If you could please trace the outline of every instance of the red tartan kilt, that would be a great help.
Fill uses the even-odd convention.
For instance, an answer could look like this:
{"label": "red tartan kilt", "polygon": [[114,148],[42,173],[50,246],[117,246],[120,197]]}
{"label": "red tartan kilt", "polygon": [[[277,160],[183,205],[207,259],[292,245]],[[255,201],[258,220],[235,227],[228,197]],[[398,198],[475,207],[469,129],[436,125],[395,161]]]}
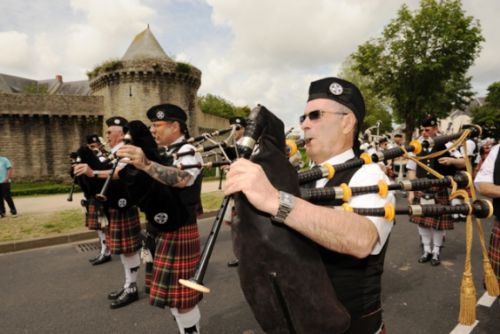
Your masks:
{"label": "red tartan kilt", "polygon": [[[438,217],[432,217],[410,216],[410,222],[417,224],[422,227],[433,228],[437,230],[450,230],[454,229],[453,220],[451,215],[441,215]],[[449,205],[450,202],[448,198],[448,194],[446,189],[442,189],[434,187],[429,189],[429,192],[435,193],[435,200],[436,204],[445,205]],[[419,191],[415,192],[414,204],[420,204],[420,198],[423,198],[424,193]]]}
{"label": "red tartan kilt", "polygon": [[194,276],[195,271],[200,259],[200,247],[199,234],[197,224],[191,224],[186,226],[181,227],[177,231],[160,233],[155,254],[150,293],[150,304],[160,307],[165,307],[182,309],[191,308],[197,305],[202,298],[202,294],[192,289],[185,287],[178,283],[178,279],[188,279]]}
{"label": "red tartan kilt", "polygon": [[99,208],[95,203],[94,201],[89,201],[86,207],[85,222],[85,226],[89,228],[91,230],[99,230],[101,229],[101,225],[99,219],[100,212],[99,212],[98,208]]}
{"label": "red tartan kilt", "polygon": [[109,225],[107,231],[107,238],[106,243],[112,254],[123,254],[132,253],[138,251],[142,246],[140,239],[140,231],[141,229],[139,216],[137,208],[133,207],[124,210],[120,210],[112,208],[108,208],[109,220]]}
{"label": "red tartan kilt", "polygon": [[494,271],[500,284],[500,220],[495,219],[492,228],[489,246],[488,253]]}

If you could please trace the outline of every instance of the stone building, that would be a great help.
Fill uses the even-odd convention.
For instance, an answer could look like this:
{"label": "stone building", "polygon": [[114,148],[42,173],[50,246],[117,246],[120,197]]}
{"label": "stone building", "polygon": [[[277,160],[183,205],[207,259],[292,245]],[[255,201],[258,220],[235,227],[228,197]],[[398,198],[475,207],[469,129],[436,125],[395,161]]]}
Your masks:
{"label": "stone building", "polygon": [[188,112],[188,125],[192,135],[226,127],[228,123],[226,119],[202,113],[196,102],[197,92],[201,84],[201,71],[192,65],[175,62],[166,54],[152,33],[149,27],[136,36],[122,58],[104,63],[88,73],[89,80],[70,82],[64,82],[62,76],[58,75],[54,79],[41,81],[0,74],[0,155],[8,157],[14,165],[15,173],[15,180],[50,180],[57,181],[68,180],[69,161],[68,154],[80,146],[86,134],[95,133],[102,133],[104,120],[114,115],[123,116],[130,120],[137,119],[146,121],[145,111],[155,104],[164,103],[173,103],[179,105]]}

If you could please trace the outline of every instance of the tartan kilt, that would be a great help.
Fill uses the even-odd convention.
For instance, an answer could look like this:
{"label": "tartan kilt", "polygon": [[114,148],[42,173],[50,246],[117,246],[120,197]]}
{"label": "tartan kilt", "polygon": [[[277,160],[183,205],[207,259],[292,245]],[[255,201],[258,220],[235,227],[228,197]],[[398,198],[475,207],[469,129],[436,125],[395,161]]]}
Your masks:
{"label": "tartan kilt", "polygon": [[151,284],[149,304],[163,308],[166,306],[170,308],[186,309],[196,306],[203,297],[201,293],[189,288],[183,286],[177,281],[180,279],[188,279],[194,276],[198,264],[200,259],[200,245],[198,228],[197,224],[190,224],[181,227],[176,231],[160,233],[154,259],[152,280]]}
{"label": "tartan kilt", "polygon": [[136,206],[122,210],[112,208],[108,208],[109,224],[107,231],[107,238],[106,243],[112,254],[123,254],[132,253],[140,250],[141,246],[140,234],[141,228],[139,215]]}
{"label": "tartan kilt", "polygon": [[[417,224],[422,227],[432,228],[438,230],[450,230],[454,229],[453,220],[451,215],[441,215],[438,217],[432,217],[410,216],[410,222]],[[428,190],[435,195],[435,203],[442,205],[449,205],[450,200],[448,198],[448,194],[447,189],[437,187],[433,187]],[[415,196],[413,204],[420,204],[420,199],[423,197],[424,193],[420,191],[415,191]]]}
{"label": "tartan kilt", "polygon": [[500,219],[495,219],[492,228],[489,246],[488,253],[493,269],[493,270],[496,275],[497,279],[500,284]]}
{"label": "tartan kilt", "polygon": [[99,230],[101,229],[101,225],[100,220],[102,215],[104,214],[102,210],[102,206],[100,204],[96,203],[96,199],[88,199],[87,202],[85,216],[85,225],[88,229],[93,230]]}

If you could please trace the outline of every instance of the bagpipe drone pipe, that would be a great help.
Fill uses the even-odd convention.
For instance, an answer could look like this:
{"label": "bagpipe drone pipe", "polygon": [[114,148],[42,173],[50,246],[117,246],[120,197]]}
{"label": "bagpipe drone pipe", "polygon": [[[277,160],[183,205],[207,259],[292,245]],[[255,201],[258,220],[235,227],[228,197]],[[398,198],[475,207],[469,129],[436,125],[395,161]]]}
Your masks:
{"label": "bagpipe drone pipe", "polygon": [[[148,222],[158,231],[172,231],[176,229],[180,226],[181,222],[185,220],[188,214],[185,208],[180,201],[179,197],[175,195],[175,189],[156,180],[146,173],[137,169],[132,165],[128,164],[119,171],[119,180],[123,185],[130,200],[133,205],[137,205],[145,214]],[[130,139],[132,145],[140,147],[143,151],[148,160],[163,164],[168,164],[169,160],[158,146],[148,128],[143,122],[136,120],[128,123]]]}

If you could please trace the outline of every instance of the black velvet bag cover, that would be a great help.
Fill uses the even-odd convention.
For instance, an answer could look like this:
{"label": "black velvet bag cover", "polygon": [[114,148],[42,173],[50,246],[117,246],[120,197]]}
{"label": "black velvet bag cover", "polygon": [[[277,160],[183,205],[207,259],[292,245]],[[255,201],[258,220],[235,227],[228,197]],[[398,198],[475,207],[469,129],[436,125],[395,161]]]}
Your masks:
{"label": "black velvet bag cover", "polygon": [[[84,193],[85,198],[91,198],[100,192],[102,188],[104,183],[104,179],[89,177],[82,175],[77,177],[77,182],[80,187]],[[86,146],[82,146],[77,150],[76,154],[80,159],[80,163],[85,163],[89,165],[93,170],[105,170],[111,168],[110,164],[101,162],[92,150]]]}
{"label": "black velvet bag cover", "polygon": [[[238,271],[242,289],[257,321],[266,333],[342,333],[350,326],[350,316],[338,299],[332,285],[315,244],[303,236],[282,224],[273,223],[270,216],[255,209],[242,193],[234,194],[237,216],[232,226],[234,235],[234,249],[239,261]],[[297,172],[289,162],[285,152],[285,140],[283,123],[265,108],[261,107],[260,114],[257,118],[258,122],[264,122],[258,149],[250,160],[261,165],[272,184],[278,189],[295,195],[299,194]]]}
{"label": "black velvet bag cover", "polygon": [[[120,179],[124,184],[131,202],[139,207],[146,215],[147,220],[157,231],[173,231],[179,228],[181,223],[186,219],[187,213],[179,198],[174,193],[172,188],[159,182],[144,172],[137,169],[133,165],[128,165],[119,172]],[[158,146],[146,125],[143,122],[135,120],[128,123],[129,133],[132,138],[132,144],[141,148],[149,160],[163,164],[164,162],[159,153]]]}

